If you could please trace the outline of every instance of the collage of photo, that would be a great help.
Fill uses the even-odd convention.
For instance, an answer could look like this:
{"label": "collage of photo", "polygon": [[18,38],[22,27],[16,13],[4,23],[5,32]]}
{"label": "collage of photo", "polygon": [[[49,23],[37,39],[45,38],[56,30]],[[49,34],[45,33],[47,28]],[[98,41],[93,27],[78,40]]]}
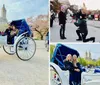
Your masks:
{"label": "collage of photo", "polygon": [[99,52],[100,46],[100,39],[99,35],[100,31],[100,9],[99,0],[50,0],[50,80],[50,85],[100,85],[100,50]]}
{"label": "collage of photo", "polygon": [[0,85],[100,85],[100,35],[99,37],[100,31],[100,0],[0,0],[0,69]]}

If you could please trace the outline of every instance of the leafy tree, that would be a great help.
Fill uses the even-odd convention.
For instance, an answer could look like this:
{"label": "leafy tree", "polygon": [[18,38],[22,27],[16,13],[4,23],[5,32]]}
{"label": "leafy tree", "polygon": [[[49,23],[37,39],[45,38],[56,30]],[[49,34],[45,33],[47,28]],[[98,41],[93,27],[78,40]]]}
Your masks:
{"label": "leafy tree", "polygon": [[82,57],[78,58],[78,60],[80,63],[81,64],[84,66],[90,65],[95,66],[100,66],[100,60],[95,61],[93,60],[87,60],[84,58],[80,58]]}
{"label": "leafy tree", "polygon": [[51,59],[54,51],[55,45],[50,45],[50,59]]}

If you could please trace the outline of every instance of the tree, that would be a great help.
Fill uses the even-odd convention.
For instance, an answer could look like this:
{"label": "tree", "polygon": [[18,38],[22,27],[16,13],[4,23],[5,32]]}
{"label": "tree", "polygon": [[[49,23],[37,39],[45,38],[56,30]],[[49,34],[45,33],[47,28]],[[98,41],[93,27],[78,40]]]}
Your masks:
{"label": "tree", "polygon": [[48,15],[40,15],[38,16],[33,19],[33,17],[28,18],[27,21],[29,25],[30,25],[32,30],[34,34],[34,36],[35,38],[43,40],[49,30],[49,26],[48,23],[49,25],[48,20]]}
{"label": "tree", "polygon": [[47,34],[48,30],[48,28],[41,29],[37,29],[39,28],[38,24],[34,29],[33,27],[34,31],[35,31],[40,35],[40,39],[43,40],[45,35]]}
{"label": "tree", "polygon": [[53,10],[56,14],[59,9],[60,11],[61,4],[58,0],[55,0],[50,2],[52,5],[50,5],[51,7],[50,6],[51,9],[49,10]]}
{"label": "tree", "polygon": [[55,45],[50,45],[50,59],[51,59],[54,51]]}
{"label": "tree", "polygon": [[88,65],[87,64],[86,60],[83,58],[78,58],[78,60],[80,63],[81,64],[84,66]]}

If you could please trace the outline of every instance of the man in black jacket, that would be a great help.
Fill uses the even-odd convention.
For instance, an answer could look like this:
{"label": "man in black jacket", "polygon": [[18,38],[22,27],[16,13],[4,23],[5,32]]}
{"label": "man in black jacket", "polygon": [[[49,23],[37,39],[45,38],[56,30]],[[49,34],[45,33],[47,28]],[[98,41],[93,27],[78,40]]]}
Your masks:
{"label": "man in black jacket", "polygon": [[86,38],[87,34],[88,36],[88,31],[87,27],[86,18],[87,15],[84,13],[83,15],[82,10],[84,9],[81,9],[77,14],[77,22],[73,23],[78,27],[79,27],[76,31],[77,34],[79,38],[78,37],[77,41],[83,40],[83,42],[86,42],[91,41],[95,42],[95,37],[91,37],[87,39]]}
{"label": "man in black jacket", "polygon": [[60,38],[62,39],[66,39],[65,34],[65,30],[66,20],[65,7],[63,5],[61,8],[61,11],[60,11],[58,16],[59,20],[59,25],[61,26],[60,31]]}

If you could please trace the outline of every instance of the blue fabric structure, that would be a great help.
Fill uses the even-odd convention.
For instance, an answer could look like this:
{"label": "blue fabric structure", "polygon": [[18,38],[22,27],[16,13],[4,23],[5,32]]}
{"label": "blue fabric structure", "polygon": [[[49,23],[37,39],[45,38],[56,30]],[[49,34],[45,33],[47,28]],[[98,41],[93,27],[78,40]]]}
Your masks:
{"label": "blue fabric structure", "polygon": [[19,32],[18,35],[19,35],[27,31],[29,36],[30,35],[32,34],[30,29],[28,25],[25,20],[26,19],[22,19],[20,20],[16,20],[11,22],[10,25],[13,25],[17,27],[18,30],[19,28]]}
{"label": "blue fabric structure", "polygon": [[100,67],[96,67],[94,71],[94,73],[100,73]]}
{"label": "blue fabric structure", "polygon": [[69,54],[74,55],[74,54],[78,56],[79,56],[79,55],[78,51],[75,50],[66,46],[61,44],[57,44],[55,50],[53,54],[53,56],[51,60],[51,62],[53,62],[57,64],[62,70],[65,68],[64,62],[63,61],[67,58],[65,57]]}

